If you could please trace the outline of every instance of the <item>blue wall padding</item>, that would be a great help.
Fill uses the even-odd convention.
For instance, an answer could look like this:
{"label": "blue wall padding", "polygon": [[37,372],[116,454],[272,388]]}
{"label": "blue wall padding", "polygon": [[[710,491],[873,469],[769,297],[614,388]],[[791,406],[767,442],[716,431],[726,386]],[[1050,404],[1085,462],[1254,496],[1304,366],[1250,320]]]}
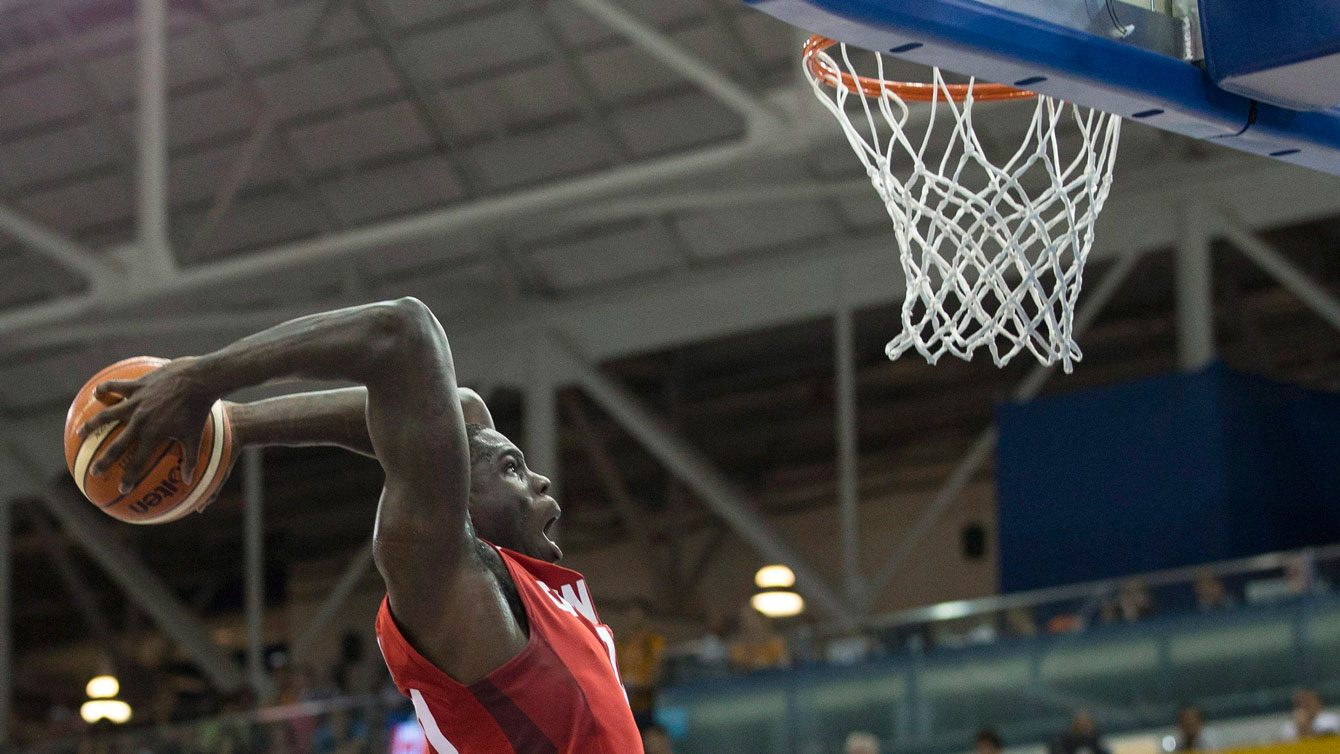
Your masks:
{"label": "blue wall padding", "polygon": [[1121,385],[999,407],[996,471],[1002,590],[1013,591],[1118,576],[1340,540],[1340,395],[1303,389],[1237,373],[1217,364],[1199,372],[1155,377]]}

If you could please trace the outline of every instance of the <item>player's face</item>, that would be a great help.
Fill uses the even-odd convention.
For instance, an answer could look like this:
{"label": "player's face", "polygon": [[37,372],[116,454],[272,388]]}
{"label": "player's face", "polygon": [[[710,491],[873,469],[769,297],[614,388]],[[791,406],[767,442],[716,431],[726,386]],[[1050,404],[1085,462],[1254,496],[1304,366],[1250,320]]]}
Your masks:
{"label": "player's face", "polygon": [[471,479],[470,516],[477,535],[498,545],[541,560],[556,562],[563,556],[561,550],[548,536],[560,513],[560,506],[549,493],[550,479],[528,470],[521,451],[502,434],[492,430],[485,430],[477,440],[489,444],[492,449],[472,464]]}

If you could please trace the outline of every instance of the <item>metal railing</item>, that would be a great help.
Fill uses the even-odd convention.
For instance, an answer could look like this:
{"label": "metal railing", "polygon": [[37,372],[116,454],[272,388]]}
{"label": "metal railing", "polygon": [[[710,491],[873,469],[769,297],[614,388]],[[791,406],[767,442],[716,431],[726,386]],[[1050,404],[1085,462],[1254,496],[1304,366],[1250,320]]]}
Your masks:
{"label": "metal railing", "polygon": [[26,754],[385,754],[394,750],[400,754],[427,754],[421,731],[408,701],[398,696],[348,696],[219,715],[188,722],[132,726],[124,730],[94,728],[77,736],[51,736],[19,748]]}
{"label": "metal railing", "polygon": [[[1281,553],[1016,594],[945,603],[885,614],[865,621],[857,633],[832,625],[789,633],[794,655],[791,668],[745,674],[682,664],[658,702],[658,716],[680,736],[680,753],[717,751],[820,754],[839,751],[844,732],[859,729],[874,731],[895,751],[931,753],[970,749],[971,738],[981,727],[997,727],[1012,743],[1044,742],[1063,731],[1074,709],[1090,708],[1107,731],[1132,731],[1170,724],[1179,705],[1195,702],[1213,718],[1284,712],[1295,687],[1311,686],[1333,696],[1340,693],[1340,594],[1331,593],[1328,584],[1340,583],[1340,546]],[[1020,610],[1042,618],[1028,631],[1005,619]],[[851,652],[852,638],[867,640]],[[1201,581],[1201,602],[1194,594]]]}

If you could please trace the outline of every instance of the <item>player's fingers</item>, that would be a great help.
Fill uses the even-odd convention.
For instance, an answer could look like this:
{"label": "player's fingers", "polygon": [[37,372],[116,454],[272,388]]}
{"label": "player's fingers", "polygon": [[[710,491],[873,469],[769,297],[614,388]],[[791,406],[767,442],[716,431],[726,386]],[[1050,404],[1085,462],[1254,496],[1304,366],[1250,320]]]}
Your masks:
{"label": "player's fingers", "polygon": [[182,478],[184,484],[189,485],[193,483],[197,464],[199,456],[201,443],[199,437],[192,443],[182,442],[183,454],[182,460],[180,465]]}
{"label": "player's fingers", "polygon": [[113,422],[122,421],[131,410],[131,404],[127,402],[120,402],[103,410],[91,417],[76,429],[77,436],[84,439],[101,427]]}
{"label": "player's fingers", "polygon": [[120,486],[120,490],[123,495],[139,483],[146,472],[146,467],[150,459],[150,454],[153,449],[143,442],[138,442],[128,453]]}
{"label": "player's fingers", "polygon": [[122,430],[120,434],[109,444],[90,466],[90,473],[96,476],[104,474],[107,469],[122,457],[135,441],[138,431],[138,423],[133,417]]}
{"label": "player's fingers", "polygon": [[141,385],[140,380],[109,380],[96,386],[94,390],[94,397],[105,402],[118,396],[122,398],[128,397],[136,391]]}

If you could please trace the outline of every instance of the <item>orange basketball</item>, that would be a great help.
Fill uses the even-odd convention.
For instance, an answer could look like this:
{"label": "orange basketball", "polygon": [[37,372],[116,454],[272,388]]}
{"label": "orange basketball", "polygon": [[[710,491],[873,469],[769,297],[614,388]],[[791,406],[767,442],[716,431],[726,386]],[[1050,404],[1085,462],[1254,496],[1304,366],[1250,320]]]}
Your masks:
{"label": "orange basketball", "polygon": [[103,425],[82,441],[76,433],[77,428],[106,407],[121,399],[113,394],[102,401],[94,397],[95,386],[106,381],[135,379],[167,363],[165,359],[143,356],[123,360],[105,368],[92,377],[76,395],[67,415],[64,434],[64,444],[67,466],[80,489],[88,499],[109,515],[122,521],[139,524],[156,524],[172,521],[200,508],[209,501],[226,479],[233,452],[233,438],[230,422],[222,401],[215,401],[204,429],[194,483],[188,486],[182,482],[180,464],[182,450],[178,443],[170,440],[155,450],[144,478],[135,488],[125,494],[118,492],[123,471],[122,458],[100,476],[89,474],[88,469],[99,454],[121,431],[120,421]]}

